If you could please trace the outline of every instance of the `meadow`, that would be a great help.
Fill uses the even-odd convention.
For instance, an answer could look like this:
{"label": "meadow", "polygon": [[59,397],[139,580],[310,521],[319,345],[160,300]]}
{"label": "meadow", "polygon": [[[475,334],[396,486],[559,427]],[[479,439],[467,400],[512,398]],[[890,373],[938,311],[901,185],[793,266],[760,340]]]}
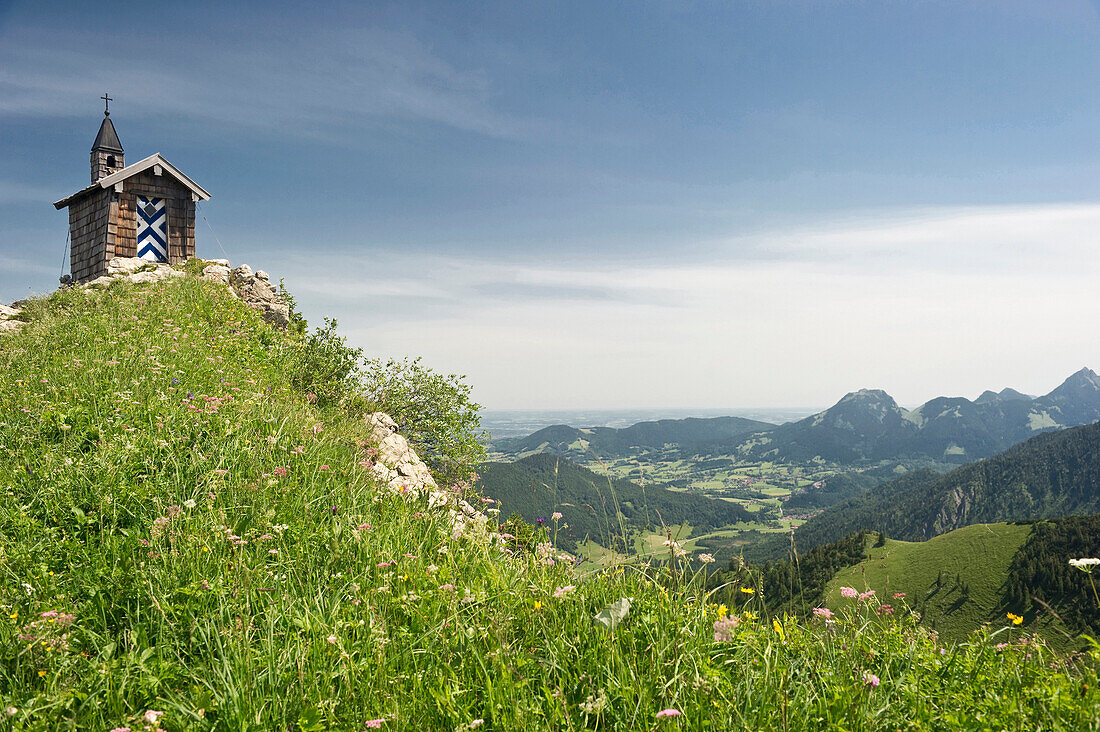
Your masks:
{"label": "meadow", "polygon": [[347,393],[320,370],[316,339],[276,331],[215,283],[186,278],[144,288],[118,283],[103,292],[69,289],[27,305],[25,329],[0,341],[0,476],[0,728],[19,730],[727,730],[1100,729],[1100,647],[1069,656],[1004,623],[952,643],[919,626],[910,612],[882,613],[879,603],[842,598],[805,621],[772,614],[761,587],[731,585],[737,603],[717,605],[674,538],[658,544],[660,561],[622,557],[585,571],[554,546],[546,528],[524,543],[496,533],[456,536],[446,514],[414,499],[379,490],[372,480],[364,417],[375,405]]}

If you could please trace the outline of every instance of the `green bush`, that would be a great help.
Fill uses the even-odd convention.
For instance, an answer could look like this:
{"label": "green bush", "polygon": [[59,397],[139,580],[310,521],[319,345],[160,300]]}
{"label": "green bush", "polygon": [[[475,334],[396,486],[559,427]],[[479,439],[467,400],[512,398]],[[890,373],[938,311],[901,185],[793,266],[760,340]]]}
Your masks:
{"label": "green bush", "polygon": [[470,399],[470,387],[461,376],[440,374],[423,365],[420,358],[406,360],[368,360],[365,365],[364,383],[367,399],[394,419],[403,435],[415,445],[421,457],[443,483],[449,485],[471,480],[474,476],[474,467],[485,460],[486,453],[481,441],[479,406]]}
{"label": "green bush", "polygon": [[291,384],[311,401],[323,407],[328,406],[344,405],[350,412],[363,411],[362,384],[359,363],[362,357],[362,350],[349,346],[345,338],[337,335],[337,320],[325,319],[324,326],[304,335],[293,344],[295,365],[291,378]]}

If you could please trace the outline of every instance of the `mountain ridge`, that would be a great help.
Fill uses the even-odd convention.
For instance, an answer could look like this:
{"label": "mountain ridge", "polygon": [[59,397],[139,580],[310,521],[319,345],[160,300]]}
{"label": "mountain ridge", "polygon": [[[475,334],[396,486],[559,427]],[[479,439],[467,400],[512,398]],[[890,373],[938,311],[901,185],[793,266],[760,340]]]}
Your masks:
{"label": "mountain ridge", "polygon": [[847,394],[830,408],[799,421],[780,425],[767,435],[739,444],[736,449],[745,458],[803,461],[818,458],[846,463],[890,459],[929,458],[949,463],[962,463],[989,457],[1042,432],[1079,426],[1100,420],[1100,376],[1086,366],[1072,374],[1047,395],[1032,398],[1008,387],[997,393],[988,390],[973,401],[963,397],[936,397],[909,411],[904,410],[882,389],[861,389]]}
{"label": "mountain ridge", "polygon": [[493,440],[493,451],[516,459],[539,451],[579,460],[619,457],[641,450],[657,450],[672,446],[687,454],[727,452],[749,461],[805,462],[822,460],[851,465],[890,460],[930,460],[944,464],[961,464],[995,455],[1042,432],[1079,426],[1100,420],[1100,376],[1085,366],[1064,379],[1060,385],[1047,394],[1035,398],[1007,386],[998,393],[988,389],[976,398],[938,396],[910,410],[903,409],[885,389],[865,388],[849,392],[825,410],[796,421],[776,425],[739,417],[692,418],[641,422],[626,428],[549,426],[525,436]]}

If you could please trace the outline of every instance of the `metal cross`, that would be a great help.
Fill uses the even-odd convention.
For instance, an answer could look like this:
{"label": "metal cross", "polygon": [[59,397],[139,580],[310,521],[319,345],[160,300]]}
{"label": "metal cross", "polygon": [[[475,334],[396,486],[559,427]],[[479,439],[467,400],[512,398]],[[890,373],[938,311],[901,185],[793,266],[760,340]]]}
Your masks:
{"label": "metal cross", "polygon": [[108,92],[105,92],[104,96],[100,98],[105,101],[105,116],[109,116],[109,102],[114,100],[108,96]]}

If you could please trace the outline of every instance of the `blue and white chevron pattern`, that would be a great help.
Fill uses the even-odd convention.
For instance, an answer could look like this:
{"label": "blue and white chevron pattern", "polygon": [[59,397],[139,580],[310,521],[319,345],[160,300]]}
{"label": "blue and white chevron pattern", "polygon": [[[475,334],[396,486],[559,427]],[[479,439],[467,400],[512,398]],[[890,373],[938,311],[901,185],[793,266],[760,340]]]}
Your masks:
{"label": "blue and white chevron pattern", "polygon": [[156,262],[168,262],[167,225],[167,213],[164,199],[156,198],[149,198],[137,195],[137,256],[143,259]]}

